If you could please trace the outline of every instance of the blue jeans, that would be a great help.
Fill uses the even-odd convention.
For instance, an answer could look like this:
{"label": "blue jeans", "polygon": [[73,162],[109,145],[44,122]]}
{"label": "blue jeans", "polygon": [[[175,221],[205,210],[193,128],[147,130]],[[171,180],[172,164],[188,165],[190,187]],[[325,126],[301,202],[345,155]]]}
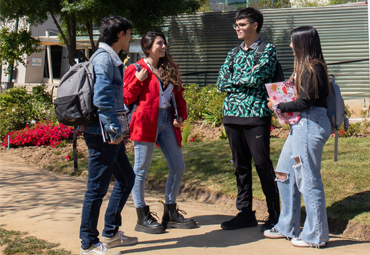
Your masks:
{"label": "blue jeans", "polygon": [[[185,164],[181,148],[178,144],[174,131],[171,106],[167,108],[159,108],[157,131],[157,141],[167,161],[169,168],[169,172],[166,183],[165,194],[165,204],[175,204],[181,182],[185,169]],[[134,171],[136,175],[135,180],[135,184],[132,193],[133,198],[136,208],[140,208],[146,206],[144,198],[146,176],[149,170],[155,147],[155,143],[134,141],[135,158]]]}
{"label": "blue jeans", "polygon": [[88,177],[87,188],[83,204],[80,231],[80,236],[83,249],[88,249],[92,244],[99,243],[97,226],[101,204],[103,199],[107,192],[112,176],[116,179],[105,214],[105,226],[102,235],[105,237],[113,237],[117,232],[122,223],[121,212],[125,204],[134,184],[135,175],[126,154],[123,142],[117,145],[111,145],[103,142],[101,135],[92,134],[84,132],[84,137],[88,150],[89,155],[88,170]]}
{"label": "blue jeans", "polygon": [[[275,172],[287,174],[284,178],[277,178],[278,187],[280,192],[282,208],[278,223],[275,227],[283,235],[291,238],[298,237],[309,243],[316,244],[329,241],[329,234],[326,210],[325,195],[320,171],[323,151],[323,147],[330,135],[331,129],[331,125],[326,114],[326,109],[321,107],[312,107],[312,109],[301,112],[301,118],[298,123],[290,126],[291,130],[282,150]],[[302,232],[300,233],[301,194],[302,194],[306,209],[306,218]]]}

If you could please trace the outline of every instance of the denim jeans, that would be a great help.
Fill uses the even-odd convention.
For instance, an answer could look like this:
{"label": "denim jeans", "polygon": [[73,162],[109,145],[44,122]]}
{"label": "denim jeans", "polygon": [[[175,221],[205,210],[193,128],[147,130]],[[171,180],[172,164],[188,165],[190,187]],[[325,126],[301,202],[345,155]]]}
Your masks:
{"label": "denim jeans", "polygon": [[117,145],[108,144],[103,142],[101,135],[92,134],[84,132],[84,137],[88,150],[89,155],[88,170],[88,177],[87,188],[83,204],[80,231],[80,236],[83,249],[88,249],[92,244],[99,243],[97,226],[101,204],[103,199],[107,192],[112,176],[116,179],[105,214],[105,226],[102,235],[105,237],[113,237],[117,232],[122,223],[121,212],[133,187],[135,176],[132,168],[128,160],[123,142]]}
{"label": "denim jeans", "polygon": [[[159,108],[157,131],[157,142],[163,153],[167,161],[169,168],[169,172],[166,183],[165,194],[165,204],[175,204],[181,182],[185,169],[185,164],[181,148],[178,144],[174,131],[171,106],[167,108]],[[136,175],[135,180],[135,184],[132,193],[133,198],[136,208],[140,208],[146,206],[144,198],[146,176],[149,170],[155,147],[155,143],[134,141],[135,160],[134,171]]]}
{"label": "denim jeans", "polygon": [[[275,171],[278,173],[284,173],[287,175],[282,179],[276,178],[281,198],[282,208],[278,223],[275,227],[283,235],[291,238],[295,237],[299,237],[306,242],[318,245],[321,242],[327,242],[329,239],[329,234],[326,210],[325,195],[320,171],[323,151],[323,147],[330,135],[331,129],[331,125],[326,114],[326,109],[321,107],[313,107],[311,109],[301,112],[301,118],[298,123],[290,126],[291,130],[283,148]],[[301,193],[304,200],[306,211],[306,218],[302,232],[300,234]]]}

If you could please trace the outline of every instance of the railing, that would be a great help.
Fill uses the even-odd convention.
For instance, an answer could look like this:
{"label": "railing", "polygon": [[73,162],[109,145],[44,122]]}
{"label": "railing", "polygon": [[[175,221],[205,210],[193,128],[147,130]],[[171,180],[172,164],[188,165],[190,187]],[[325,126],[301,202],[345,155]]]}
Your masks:
{"label": "railing", "polygon": [[[218,71],[198,71],[196,72],[182,73],[181,76],[187,76],[192,75],[205,74],[204,79],[204,84],[207,84],[207,75],[210,74],[214,74],[220,72]],[[368,61],[369,59],[370,58],[366,58],[362,59],[352,60],[336,62],[331,63],[327,63],[327,66],[343,64],[351,63],[356,62]],[[291,67],[293,68],[283,68],[282,67],[283,71],[288,70],[292,70],[295,68]]]}

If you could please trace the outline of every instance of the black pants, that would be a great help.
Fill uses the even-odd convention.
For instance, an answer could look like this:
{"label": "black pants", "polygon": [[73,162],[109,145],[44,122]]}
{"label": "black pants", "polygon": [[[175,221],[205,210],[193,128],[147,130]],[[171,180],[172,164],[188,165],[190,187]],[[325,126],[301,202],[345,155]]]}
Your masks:
{"label": "black pants", "polygon": [[265,195],[268,209],[270,217],[278,217],[280,213],[279,196],[277,185],[275,181],[275,175],[272,163],[270,159],[270,124],[257,126],[253,126],[229,124],[225,124],[225,129],[229,142],[232,153],[234,165],[236,169],[235,173],[238,191],[236,202],[237,209],[247,213],[252,211],[252,167],[251,162],[253,158],[263,191]]}

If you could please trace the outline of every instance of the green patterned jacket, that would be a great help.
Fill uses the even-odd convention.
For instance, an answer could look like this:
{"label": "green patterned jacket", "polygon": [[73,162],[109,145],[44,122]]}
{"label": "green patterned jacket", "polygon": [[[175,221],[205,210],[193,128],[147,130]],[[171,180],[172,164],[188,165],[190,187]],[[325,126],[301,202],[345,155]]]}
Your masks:
{"label": "green patterned jacket", "polygon": [[220,68],[219,75],[217,82],[217,90],[221,92],[227,92],[223,105],[224,124],[258,124],[260,117],[271,117],[271,112],[267,106],[267,93],[264,84],[271,82],[274,73],[276,68],[276,47],[270,43],[267,43],[261,55],[259,65],[253,69],[254,64],[254,54],[263,39],[259,39],[249,47],[247,51],[244,50],[244,41],[241,45],[241,49],[237,53],[234,58],[233,68],[230,67],[233,52],[235,48],[230,51],[227,56],[225,62]]}

